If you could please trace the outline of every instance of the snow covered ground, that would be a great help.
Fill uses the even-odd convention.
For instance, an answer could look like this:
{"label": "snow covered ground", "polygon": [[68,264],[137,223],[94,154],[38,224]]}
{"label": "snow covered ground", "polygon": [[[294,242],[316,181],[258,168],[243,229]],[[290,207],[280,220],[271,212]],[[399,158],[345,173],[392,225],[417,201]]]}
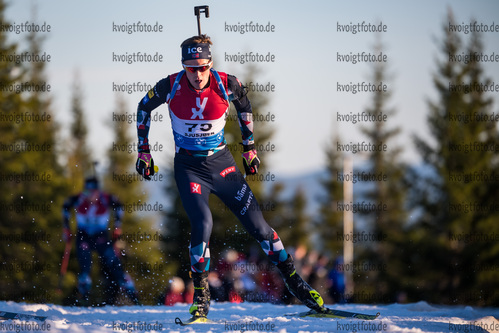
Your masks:
{"label": "snow covered ground", "polygon": [[62,306],[49,304],[29,304],[1,301],[0,310],[16,312],[49,317],[44,323],[32,321],[26,322],[9,320],[0,322],[0,332],[150,332],[252,332],[403,332],[499,332],[499,308],[480,308],[456,306],[439,306],[421,302],[409,304],[369,305],[351,304],[330,306],[336,309],[370,314],[381,313],[380,317],[372,321],[348,319],[300,318],[282,316],[286,313],[294,313],[307,310],[304,306],[298,305],[283,306],[264,303],[212,303],[209,317],[218,322],[214,324],[200,324],[184,327],[180,327],[174,323],[175,318],[188,319],[188,304],[178,304],[172,307],[162,306],[131,306],[87,308]]}

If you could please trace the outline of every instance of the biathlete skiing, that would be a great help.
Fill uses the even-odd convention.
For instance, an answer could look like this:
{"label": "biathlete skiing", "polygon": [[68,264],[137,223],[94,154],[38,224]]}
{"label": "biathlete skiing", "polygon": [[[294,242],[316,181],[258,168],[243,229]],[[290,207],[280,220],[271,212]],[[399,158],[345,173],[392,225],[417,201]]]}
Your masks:
{"label": "biathlete skiing", "polygon": [[[70,225],[70,221],[73,211],[75,216],[77,226],[76,235],[76,251],[80,269],[78,277],[78,286],[79,298],[78,305],[86,306],[90,305],[91,279],[92,251],[97,251],[102,267],[102,271],[108,283],[106,299],[106,304],[111,306],[115,303],[119,290],[123,289],[134,304],[139,304],[138,296],[134,284],[129,275],[125,272],[113,247],[113,242],[117,240],[122,233],[121,224],[123,209],[121,202],[114,196],[100,190],[98,179],[93,176],[85,179],[84,189],[81,193],[68,197],[63,204],[63,239],[66,243],[72,241],[73,234]],[[108,231],[111,213],[114,215],[114,226],[112,238],[110,242]]]}
{"label": "biathlete skiing", "polygon": [[204,34],[186,39],[181,45],[182,62],[183,70],[160,80],[139,102],[137,111],[138,155],[136,169],[147,180],[155,173],[153,159],[150,152],[148,136],[150,125],[151,111],[164,103],[168,104],[175,144],[174,175],[181,200],[191,224],[191,236],[189,249],[191,273],[195,289],[193,303],[189,310],[193,318],[204,317],[208,315],[210,303],[210,293],[207,278],[210,265],[210,255],[209,244],[213,223],[208,201],[210,193],[217,195],[231,210],[247,230],[259,243],[271,262],[277,266],[290,292],[308,307],[318,312],[326,311],[321,296],[302,279],[295,269],[292,257],[287,253],[277,233],[265,221],[256,199],[243,175],[238,168],[226,144],[224,129],[231,101],[235,107],[241,132],[243,149],[242,158],[246,175],[256,174],[260,163],[254,143],[252,109],[246,89],[236,77],[213,69],[210,38]]}

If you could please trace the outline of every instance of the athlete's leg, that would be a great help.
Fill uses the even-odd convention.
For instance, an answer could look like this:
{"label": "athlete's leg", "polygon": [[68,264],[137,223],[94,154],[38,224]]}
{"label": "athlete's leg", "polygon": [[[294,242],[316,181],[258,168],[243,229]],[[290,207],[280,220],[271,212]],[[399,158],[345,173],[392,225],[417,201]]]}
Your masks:
{"label": "athlete's leg", "polygon": [[140,304],[137,291],[136,291],[134,283],[129,273],[126,272],[122,265],[119,255],[116,251],[113,243],[109,239],[107,232],[103,232],[96,236],[96,248],[99,255],[103,277],[107,280],[106,291],[106,304],[114,304],[116,300],[120,288],[124,290],[127,296],[133,304],[138,305]]}
{"label": "athlete's leg", "polygon": [[190,257],[191,271],[195,290],[193,300],[193,304],[188,311],[194,316],[205,316],[208,314],[210,302],[210,294],[207,279],[209,269],[210,261],[209,240],[211,235],[213,223],[211,212],[209,208],[209,196],[211,192],[210,177],[209,172],[203,168],[205,158],[199,158],[177,154],[174,162],[175,179],[182,203],[190,221],[191,227]]}
{"label": "athlete's leg", "polygon": [[209,174],[204,178],[202,174],[203,171],[195,168],[191,164],[201,164],[199,158],[179,155],[177,154],[175,158],[174,172],[177,186],[183,206],[188,216],[191,226],[190,259],[192,272],[196,272],[200,273],[209,270],[210,259],[209,244],[213,224],[212,215],[209,206],[209,196],[211,192],[211,188],[209,180]]}
{"label": "athlete's leg", "polygon": [[88,305],[89,301],[89,297],[92,283],[90,275],[91,267],[91,247],[90,240],[87,233],[78,229],[76,240],[76,252],[77,258],[80,268],[78,279],[78,290],[81,297],[80,301],[81,305]]}
{"label": "athlete's leg", "polygon": [[106,303],[111,305],[115,303],[117,295],[121,286],[125,284],[125,279],[124,272],[119,259],[117,256],[106,232],[101,232],[95,236],[95,245],[101,261],[103,274],[107,280],[106,293]]}
{"label": "athlete's leg", "polygon": [[233,158],[228,149],[215,154],[216,158],[211,160],[211,167],[213,171],[214,194],[216,194],[241,222],[250,235],[254,237],[260,244],[272,263],[277,264],[286,260],[288,256],[280,239],[276,232],[270,227],[264,218],[257,201],[254,195],[244,177],[237,167]]}
{"label": "athlete's leg", "polygon": [[237,168],[231,154],[227,150],[219,153],[218,159],[213,159],[213,166],[214,172],[213,176],[214,188],[214,192],[231,210],[241,222],[245,228],[260,244],[262,248],[272,263],[278,267],[289,290],[294,295],[307,306],[317,311],[321,311],[323,306],[323,301],[320,295],[304,281],[296,271],[292,257],[288,255],[278,235],[268,224],[264,218],[257,201],[247,183],[241,173]]}

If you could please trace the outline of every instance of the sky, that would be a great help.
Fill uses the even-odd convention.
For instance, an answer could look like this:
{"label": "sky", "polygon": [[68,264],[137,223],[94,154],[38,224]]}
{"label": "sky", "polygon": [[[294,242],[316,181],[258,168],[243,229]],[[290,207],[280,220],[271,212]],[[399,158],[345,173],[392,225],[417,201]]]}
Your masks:
{"label": "sky", "polygon": [[[436,98],[432,82],[436,59],[440,56],[437,43],[443,36],[442,24],[448,24],[446,13],[450,7],[458,24],[467,24],[473,19],[485,25],[499,24],[499,1],[306,1],[184,1],[119,1],[9,0],[5,18],[11,23],[19,24],[25,22],[51,25],[51,31],[46,33],[42,51],[51,56],[51,61],[47,63],[47,80],[50,85],[54,117],[66,131],[70,120],[71,86],[78,76],[83,92],[83,104],[89,127],[89,142],[97,157],[112,145],[111,123],[118,96],[124,98],[130,115],[135,114],[137,104],[147,91],[143,89],[132,93],[113,91],[116,85],[139,83],[148,87],[170,74],[180,70],[180,43],[198,32],[193,6],[209,5],[209,18],[201,17],[201,30],[213,39],[214,69],[244,78],[250,65],[255,64],[262,70],[255,77],[255,83],[274,85],[274,91],[264,93],[271,100],[263,114],[272,116],[274,153],[264,160],[270,173],[281,175],[296,175],[317,171],[325,166],[324,146],[338,133],[344,143],[358,143],[366,140],[360,130],[362,125],[338,120],[338,115],[358,114],[370,106],[372,93],[338,91],[351,84],[370,81],[370,63],[338,62],[338,55],[346,56],[363,52],[377,54],[373,49],[377,34],[373,32],[350,32],[340,31],[362,23],[385,27],[379,35],[385,47],[386,62],[391,77],[386,81],[388,91],[392,94],[389,104],[397,113],[386,120],[389,127],[401,127],[402,133],[387,149],[397,145],[404,148],[403,159],[414,164],[420,161],[410,137],[416,133],[428,138],[426,122],[427,100]],[[173,141],[167,106],[163,105],[152,113],[164,115],[162,119],[152,123],[149,141],[163,144],[163,150],[152,154],[158,166],[170,163],[173,152]],[[499,54],[499,31],[484,33],[485,54]],[[117,61],[119,56],[138,52],[156,57],[155,61],[129,63]],[[135,24],[146,25],[161,31],[126,33],[120,27]],[[483,63],[487,73],[492,80],[499,84],[499,63]],[[259,24],[271,31],[241,33],[241,26],[251,28]],[[27,33],[9,33],[10,40],[23,42]],[[250,61],[242,64],[231,59],[250,52]],[[499,113],[497,92],[489,94],[496,102],[493,112]],[[364,155],[354,154],[354,164],[363,163]],[[263,62],[251,62],[257,54],[265,56]],[[135,123],[131,122],[130,131],[135,134]],[[460,36],[464,39],[470,36],[461,31]]]}

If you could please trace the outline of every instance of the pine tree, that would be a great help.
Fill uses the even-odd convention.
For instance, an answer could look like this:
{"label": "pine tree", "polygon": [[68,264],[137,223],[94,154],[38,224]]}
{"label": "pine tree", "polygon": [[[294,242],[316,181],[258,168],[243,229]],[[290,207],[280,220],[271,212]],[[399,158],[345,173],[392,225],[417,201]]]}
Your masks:
{"label": "pine tree", "polygon": [[325,175],[321,182],[324,192],[324,194],[320,201],[319,215],[315,223],[316,228],[321,230],[320,237],[323,243],[323,246],[328,256],[335,258],[342,256],[343,250],[343,243],[338,240],[338,235],[343,235],[343,212],[338,210],[338,203],[343,201],[343,183],[339,181],[343,172],[343,156],[336,150],[336,143],[341,141],[340,137],[337,132],[325,147],[326,166]]}
{"label": "pine tree", "polygon": [[[466,110],[467,114],[483,121],[476,124],[470,123],[468,131],[472,132],[480,141],[483,147],[489,148],[477,153],[479,159],[470,164],[470,159],[463,159],[466,163],[465,171],[469,176],[473,172],[473,180],[470,185],[465,179],[466,188],[458,187],[454,193],[460,193],[464,190],[465,194],[455,201],[476,198],[476,203],[480,203],[481,210],[469,217],[471,226],[468,231],[473,241],[465,244],[463,252],[459,254],[463,260],[459,270],[467,290],[465,296],[461,296],[459,301],[465,303],[470,299],[477,303],[497,306],[499,302],[499,273],[497,268],[499,245],[497,241],[499,233],[499,226],[497,222],[499,215],[499,208],[496,201],[499,196],[499,178],[497,153],[499,149],[499,132],[497,126],[497,122],[490,119],[493,112],[493,99],[487,96],[482,89],[468,94]],[[473,59],[466,67],[469,84],[482,84],[491,85],[491,80],[485,74],[480,61]],[[467,50],[469,54],[483,51],[483,45],[479,32],[473,32]],[[472,269],[477,274],[465,274]],[[480,115],[479,119],[474,115]]]}
{"label": "pine tree", "polygon": [[[22,199],[17,191],[18,185],[15,180],[15,175],[19,172],[18,168],[20,163],[16,163],[17,154],[15,144],[19,142],[17,131],[20,126],[15,120],[25,106],[22,94],[16,93],[15,88],[19,83],[25,81],[25,69],[21,64],[1,61],[0,66],[0,80],[1,84],[0,95],[0,108],[2,117],[0,123],[1,140],[0,157],[0,175],[2,179],[0,183],[0,221],[0,233],[3,239],[0,243],[1,270],[0,287],[2,291],[0,298],[5,299],[13,299],[12,291],[19,288],[20,281],[25,280],[24,274],[16,272],[17,261],[14,253],[23,246],[16,242],[16,238],[21,236],[23,231],[22,225],[18,225],[19,220],[23,217],[23,206],[15,206]],[[0,31],[0,53],[5,54],[17,53],[19,47],[17,43],[8,42],[8,34],[4,31]],[[4,15],[6,5],[4,1],[0,0],[0,21],[4,24],[9,24]]]}
{"label": "pine tree", "polygon": [[[402,288],[399,281],[402,274],[402,267],[406,264],[400,254],[404,251],[405,240],[403,230],[406,219],[406,215],[404,206],[406,198],[404,176],[404,167],[398,159],[402,148],[395,146],[396,138],[401,128],[389,128],[388,124],[397,111],[388,107],[392,90],[373,92],[371,105],[364,110],[373,119],[378,119],[368,125],[362,126],[362,132],[366,135],[369,142],[379,147],[386,145],[387,149],[379,149],[369,153],[367,167],[364,171],[368,176],[367,181],[360,177],[359,178],[362,183],[369,184],[366,191],[360,195],[377,208],[366,212],[359,212],[365,217],[367,226],[373,226],[367,232],[372,236],[368,242],[358,242],[362,249],[360,254],[356,256],[361,268],[364,260],[368,261],[372,269],[362,270],[357,279],[356,284],[363,290],[368,289],[368,293],[375,301],[384,300],[395,301],[398,291]],[[389,83],[386,63],[380,62],[373,64],[371,82]],[[373,51],[377,54],[385,50],[379,36]],[[357,293],[362,294],[360,288]]]}
{"label": "pine tree", "polygon": [[[492,195],[497,194],[497,187],[494,183],[497,168],[496,151],[483,148],[496,145],[498,136],[496,125],[476,118],[491,113],[491,100],[475,86],[488,83],[479,62],[473,60],[467,63],[452,61],[450,55],[460,54],[464,51],[469,53],[482,52],[483,48],[478,34],[472,34],[468,47],[464,47],[460,37],[456,32],[447,31],[444,24],[445,37],[442,49],[443,60],[438,62],[438,71],[433,81],[439,94],[439,101],[429,103],[430,109],[428,122],[433,140],[432,144],[416,136],[415,141],[425,162],[434,171],[435,177],[426,180],[426,189],[419,186],[419,205],[425,209],[412,233],[414,237],[414,246],[418,248],[418,254],[415,258],[414,269],[424,268],[428,276],[419,282],[415,281],[416,288],[429,291],[425,296],[429,299],[450,303],[497,304],[498,294],[484,291],[484,286],[497,288],[497,277],[496,270],[487,269],[497,258],[490,249],[498,246],[489,236],[497,233],[497,224],[490,221],[497,220],[498,210],[493,208],[494,200]],[[476,180],[476,174],[493,181]],[[448,21],[453,22],[452,13],[449,12]]]}
{"label": "pine tree", "polygon": [[[427,142],[417,136],[413,136],[416,146],[423,160],[424,168],[431,171],[431,176],[421,176],[416,171],[408,173],[410,177],[419,181],[413,181],[411,191],[413,207],[422,207],[417,221],[409,231],[409,249],[413,254],[411,260],[411,269],[407,275],[408,291],[409,296],[415,299],[436,299],[433,290],[437,289],[437,281],[442,278],[442,266],[450,255],[441,244],[446,242],[447,225],[449,220],[448,199],[443,183],[444,167],[444,157],[449,155],[448,149],[450,141],[449,133],[451,124],[449,114],[462,112],[464,93],[457,91],[449,91],[449,85],[462,83],[462,70],[457,63],[447,61],[449,54],[457,54],[461,48],[462,42],[458,34],[446,30],[445,23],[443,27],[445,37],[441,49],[444,59],[437,62],[437,72],[434,76],[434,84],[439,94],[439,101],[429,103],[430,111],[427,116],[427,122],[434,142]],[[447,272],[444,271],[446,281],[445,285],[449,285]],[[449,15],[449,21],[453,20]],[[420,275],[424,273],[424,278]]]}
{"label": "pine tree", "polygon": [[[41,88],[48,89],[48,82],[44,73],[45,63],[41,62],[23,63],[19,65],[1,62],[6,67],[2,71],[2,84],[13,84],[26,81],[32,87],[31,91],[20,91],[14,94],[1,92],[2,112],[14,116],[15,121],[1,122],[3,137],[19,148],[12,151],[2,150],[1,173],[9,177],[6,182],[0,182],[6,200],[2,202],[15,209],[2,211],[2,234],[17,237],[12,241],[0,242],[7,251],[1,255],[6,267],[15,269],[3,271],[8,274],[0,280],[7,284],[2,287],[10,300],[33,302],[55,302],[55,297],[48,286],[56,285],[58,276],[58,265],[60,261],[60,217],[58,208],[61,203],[60,193],[65,190],[65,182],[62,175],[62,169],[58,162],[57,136],[58,126],[54,119],[51,109],[51,101],[47,91],[40,91]],[[40,54],[43,39],[33,31],[27,38],[29,53]],[[13,53],[17,48],[15,44],[7,45],[4,33],[1,33],[2,52]],[[0,11],[3,19],[4,2],[0,2]],[[16,114],[25,117],[16,119]],[[15,75],[16,70],[20,75]]]}
{"label": "pine tree", "polygon": [[306,214],[307,200],[306,194],[303,188],[299,186],[296,190],[294,195],[287,204],[289,212],[289,217],[285,220],[288,224],[287,237],[282,236],[284,228],[280,230],[279,236],[288,244],[286,245],[295,247],[302,246],[310,248],[311,243],[309,226],[310,222],[310,217]]}
{"label": "pine tree", "polygon": [[83,184],[84,178],[92,173],[92,169],[94,165],[93,161],[91,160],[90,149],[87,142],[88,130],[83,104],[83,93],[78,73],[75,72],[72,88],[71,105],[71,109],[72,121],[70,127],[70,136],[68,150],[68,158],[67,165],[68,177],[72,184],[72,191],[77,192],[83,189]]}
{"label": "pine tree", "polygon": [[[120,250],[121,260],[125,270],[130,274],[136,286],[142,304],[156,304],[157,297],[167,284],[164,276],[169,264],[162,255],[161,250],[162,230],[154,226],[152,216],[143,214],[139,209],[133,210],[134,205],[146,205],[154,210],[149,214],[160,215],[165,203],[159,202],[153,202],[146,196],[144,188],[144,180],[135,171],[136,155],[120,147],[128,147],[134,139],[135,124],[129,125],[126,120],[127,108],[124,100],[121,96],[117,101],[111,125],[114,136],[113,142],[107,153],[109,164],[104,180],[104,190],[117,196],[120,201],[125,205],[122,223],[123,234],[117,242],[116,247]],[[159,180],[160,175],[156,175],[154,179]]]}

